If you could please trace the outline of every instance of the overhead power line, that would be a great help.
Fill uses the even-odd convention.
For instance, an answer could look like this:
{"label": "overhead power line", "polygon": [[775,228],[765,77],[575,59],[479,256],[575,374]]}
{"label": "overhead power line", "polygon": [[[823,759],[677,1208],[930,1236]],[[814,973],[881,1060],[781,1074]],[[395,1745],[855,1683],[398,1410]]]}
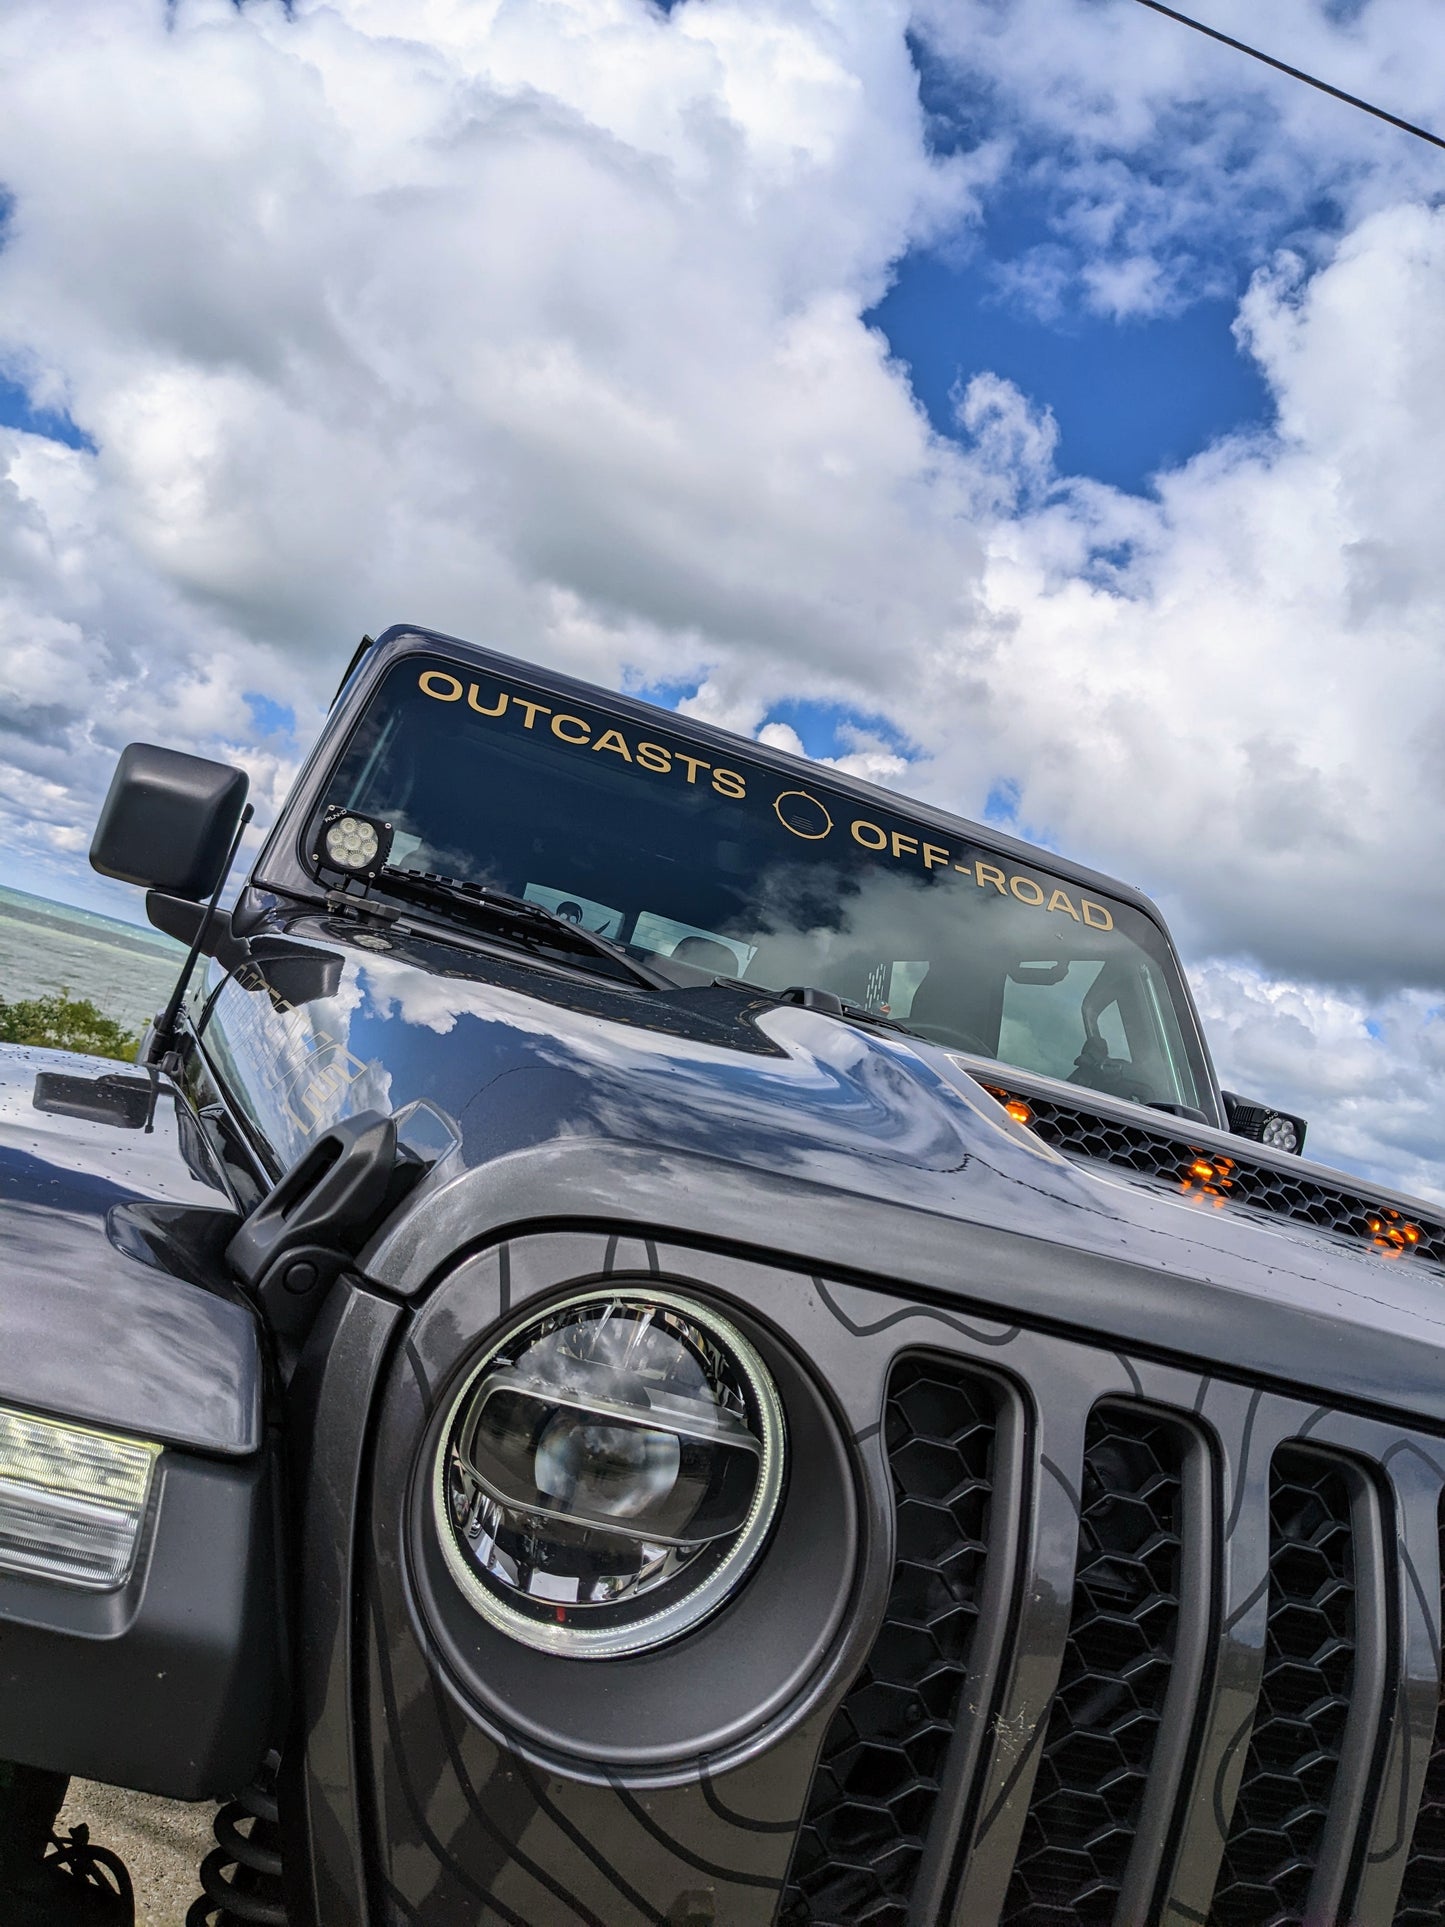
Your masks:
{"label": "overhead power line", "polygon": [[1252,58],[1329,96],[1352,106],[1440,149],[1445,149],[1445,138],[1425,129],[1201,22],[1157,0],[1137,0],[1140,4]]}

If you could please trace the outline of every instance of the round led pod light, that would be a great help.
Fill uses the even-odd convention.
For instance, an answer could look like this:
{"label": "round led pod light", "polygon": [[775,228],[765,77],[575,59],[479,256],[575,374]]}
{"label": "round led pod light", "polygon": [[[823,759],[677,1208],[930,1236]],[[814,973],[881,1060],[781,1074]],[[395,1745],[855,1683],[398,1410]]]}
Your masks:
{"label": "round led pod light", "polygon": [[378,874],[388,859],[393,839],[392,825],[336,805],[330,805],[325,811],[316,842],[316,859],[326,867],[353,875],[371,878]]}
{"label": "round led pod light", "polygon": [[765,1542],[781,1498],[785,1446],[783,1412],[773,1381],[753,1346],[726,1319],[679,1296],[626,1285],[580,1294],[533,1316],[490,1350],[469,1376],[449,1412],[433,1472],[434,1512],[448,1566],[470,1601],[487,1620],[529,1646],[569,1657],[605,1657],[637,1652],[674,1639],[724,1602],[740,1583]]}
{"label": "round led pod light", "polygon": [[1261,1140],[1266,1146],[1284,1152],[1294,1153],[1299,1147],[1299,1137],[1294,1121],[1288,1116],[1276,1113],[1269,1116],[1261,1130]]}

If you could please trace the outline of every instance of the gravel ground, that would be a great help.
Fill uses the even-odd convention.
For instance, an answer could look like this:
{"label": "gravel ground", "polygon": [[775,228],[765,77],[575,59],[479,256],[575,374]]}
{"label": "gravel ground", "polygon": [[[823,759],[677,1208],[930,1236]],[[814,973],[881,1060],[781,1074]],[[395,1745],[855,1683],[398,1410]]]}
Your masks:
{"label": "gravel ground", "polygon": [[201,1860],[215,1843],[210,1827],[216,1809],[213,1803],[180,1803],[105,1785],[75,1780],[59,1819],[62,1827],[86,1822],[95,1841],[118,1852],[128,1867],[136,1892],[136,1927],[183,1927],[187,1909],[201,1891],[196,1872]]}

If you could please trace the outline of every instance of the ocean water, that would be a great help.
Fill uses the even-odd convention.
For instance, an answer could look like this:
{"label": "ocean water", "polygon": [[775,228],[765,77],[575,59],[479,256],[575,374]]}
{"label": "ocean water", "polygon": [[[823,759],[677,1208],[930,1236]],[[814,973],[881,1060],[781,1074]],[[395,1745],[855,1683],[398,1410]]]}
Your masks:
{"label": "ocean water", "polygon": [[76,997],[90,999],[102,1013],[139,1031],[165,1003],[185,954],[183,947],[156,931],[0,886],[0,997],[11,1002],[64,990]]}

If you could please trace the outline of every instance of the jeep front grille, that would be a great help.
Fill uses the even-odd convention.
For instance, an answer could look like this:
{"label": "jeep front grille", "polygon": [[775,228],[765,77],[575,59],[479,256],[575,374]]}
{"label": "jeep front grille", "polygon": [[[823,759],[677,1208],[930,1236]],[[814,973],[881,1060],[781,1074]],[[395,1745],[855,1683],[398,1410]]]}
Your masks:
{"label": "jeep front grille", "polygon": [[831,1722],[817,1769],[807,1819],[796,1850],[783,1921],[902,1927],[940,1791],[941,1771],[952,1739],[978,1616],[988,1537],[997,1397],[985,1382],[961,1377],[947,1360],[909,1359],[895,1369],[886,1402],[885,1435],[895,1500],[896,1558],[884,1621],[864,1670]]}
{"label": "jeep front grille", "polygon": [[1264,1673],[1243,1779],[1239,1790],[1211,1916],[1219,1927],[1265,1927],[1274,1921],[1303,1918],[1335,1784],[1353,1681],[1355,1652],[1354,1561],[1349,1490],[1340,1464],[1286,1447],[1277,1454],[1271,1471],[1269,1599]]}
{"label": "jeep front grille", "polygon": [[1420,1927],[1445,1920],[1445,1722],[1440,1689],[1445,1442],[1389,1423],[1041,1334],[915,1309],[866,1317],[868,1293],[827,1287],[859,1332],[887,1329],[894,1352],[879,1429],[892,1484],[897,1540],[890,1588],[865,1662],[835,1708],[821,1745],[777,1919],[791,1927],[1168,1927]]}
{"label": "jeep front grille", "polygon": [[[1439,1698],[1421,1801],[1393,1927],[1437,1927],[1445,1917],[1445,1692]],[[1438,1603],[1440,1625],[1445,1626],[1445,1498],[1441,1498],[1438,1533],[1442,1577]]]}
{"label": "jeep front grille", "polygon": [[1079,1543],[1068,1643],[1044,1738],[1035,1788],[1003,1914],[1008,1927],[1052,1927],[1113,1918],[1163,1713],[1180,1613],[1182,1436],[1178,1429],[1139,1412],[1104,1404],[1091,1415],[1084,1450]]}

